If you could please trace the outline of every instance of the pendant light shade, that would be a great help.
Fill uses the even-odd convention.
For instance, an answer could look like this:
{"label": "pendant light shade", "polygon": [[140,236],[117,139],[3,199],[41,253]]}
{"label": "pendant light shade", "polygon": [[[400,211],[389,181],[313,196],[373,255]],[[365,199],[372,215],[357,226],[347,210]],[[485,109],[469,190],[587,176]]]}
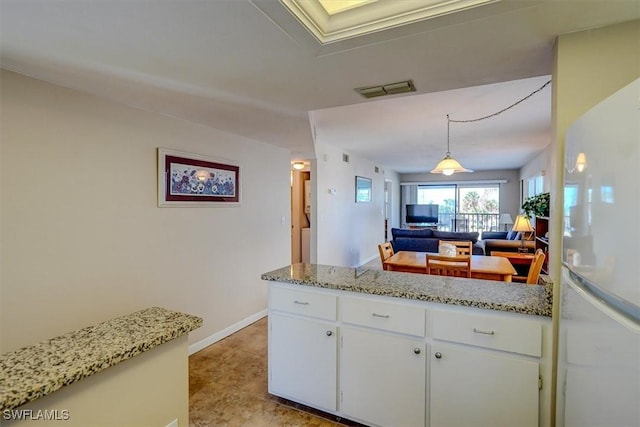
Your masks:
{"label": "pendant light shade", "polygon": [[458,161],[451,157],[451,154],[449,150],[449,133],[450,121],[448,113],[447,116],[447,151],[444,157],[430,173],[438,173],[449,176],[455,173],[466,172],[473,172],[473,170],[464,168]]}
{"label": "pendant light shade", "polygon": [[461,166],[461,165],[458,161],[451,157],[449,152],[447,152],[444,158],[437,165],[430,173],[440,173],[448,176],[454,173],[465,172],[473,172],[473,170],[467,169]]}

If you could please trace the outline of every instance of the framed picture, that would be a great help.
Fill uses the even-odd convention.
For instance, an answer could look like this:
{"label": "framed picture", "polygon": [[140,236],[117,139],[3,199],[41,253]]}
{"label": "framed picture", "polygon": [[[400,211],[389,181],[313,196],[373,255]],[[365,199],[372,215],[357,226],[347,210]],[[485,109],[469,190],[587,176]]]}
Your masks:
{"label": "framed picture", "polygon": [[367,202],[371,202],[372,188],[372,179],[364,177],[356,176],[355,181],[355,203]]}
{"label": "framed picture", "polygon": [[234,162],[166,149],[158,148],[158,206],[162,207],[171,206],[232,206],[240,204],[240,166]]}

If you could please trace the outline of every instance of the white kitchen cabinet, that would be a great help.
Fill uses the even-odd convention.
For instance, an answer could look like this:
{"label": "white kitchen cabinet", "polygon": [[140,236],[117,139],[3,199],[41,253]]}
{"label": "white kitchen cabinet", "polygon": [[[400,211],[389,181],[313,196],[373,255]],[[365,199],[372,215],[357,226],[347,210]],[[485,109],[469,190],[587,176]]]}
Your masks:
{"label": "white kitchen cabinet", "polygon": [[542,323],[527,318],[515,317],[507,314],[469,309],[465,311],[455,308],[438,308],[430,311],[430,333],[434,340],[430,347],[430,407],[429,414],[431,427],[463,427],[473,425],[499,427],[533,427],[539,425],[539,387],[540,367],[539,358],[542,354]]}
{"label": "white kitchen cabinet", "polygon": [[342,327],[341,332],[341,411],[346,417],[370,424],[382,426],[409,427],[425,425],[426,398],[426,356],[424,339],[414,339],[376,331]]}
{"label": "white kitchen cabinet", "polygon": [[426,399],[425,308],[373,298],[340,297],[341,340],[340,353],[340,409],[345,416],[369,424],[383,426],[422,426],[425,422]]}
{"label": "white kitchen cabinet", "polygon": [[464,348],[445,344],[435,343],[430,347],[430,427],[457,427],[480,426],[503,427],[538,427],[539,395],[538,383],[539,366],[537,362],[495,352]]}
{"label": "white kitchen cabinet", "polygon": [[292,317],[287,315],[272,313],[269,317],[269,392],[273,394],[321,409],[333,412],[337,410],[337,327],[331,323],[300,317]]}
{"label": "white kitchen cabinet", "polygon": [[337,314],[337,297],[330,294],[272,286],[269,293],[269,340],[268,349],[269,389],[270,393],[330,412],[337,411],[337,325],[335,321]]}
{"label": "white kitchen cabinet", "polygon": [[[540,317],[499,311],[362,294],[279,283],[272,283],[269,295],[269,392],[294,401],[371,426],[401,427],[514,426],[548,427],[550,418],[550,320]],[[548,378],[543,391],[539,390],[539,377]]]}

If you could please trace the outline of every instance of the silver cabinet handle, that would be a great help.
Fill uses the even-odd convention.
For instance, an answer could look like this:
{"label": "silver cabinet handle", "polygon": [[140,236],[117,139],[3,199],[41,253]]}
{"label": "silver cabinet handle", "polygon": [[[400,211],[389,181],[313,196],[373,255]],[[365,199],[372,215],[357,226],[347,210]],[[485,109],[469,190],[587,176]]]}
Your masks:
{"label": "silver cabinet handle", "polygon": [[294,303],[300,305],[309,305],[309,302],[294,300]]}
{"label": "silver cabinet handle", "polygon": [[332,337],[333,333],[331,330],[327,330],[329,331],[326,331],[326,335],[330,337],[331,335]]}
{"label": "silver cabinet handle", "polygon": [[484,331],[474,328],[473,327],[473,332],[475,333],[489,335],[495,335],[495,332],[493,331]]}
{"label": "silver cabinet handle", "polygon": [[440,352],[436,352],[434,356],[435,356],[436,359],[440,359],[442,358],[442,354]]}
{"label": "silver cabinet handle", "polygon": [[373,314],[372,312],[372,316],[375,317],[388,319],[391,316],[387,314],[388,315],[379,314],[374,312]]}
{"label": "silver cabinet handle", "polygon": [[416,347],[416,348],[413,349],[413,352],[417,355],[419,355],[421,353],[421,349]]}

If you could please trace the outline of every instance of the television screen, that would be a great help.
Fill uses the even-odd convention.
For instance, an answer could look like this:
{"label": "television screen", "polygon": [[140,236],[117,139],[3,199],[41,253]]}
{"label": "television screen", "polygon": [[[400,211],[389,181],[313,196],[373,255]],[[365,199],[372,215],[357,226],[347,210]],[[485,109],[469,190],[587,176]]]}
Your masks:
{"label": "television screen", "polygon": [[408,204],[406,207],[406,223],[438,223],[438,204]]}

